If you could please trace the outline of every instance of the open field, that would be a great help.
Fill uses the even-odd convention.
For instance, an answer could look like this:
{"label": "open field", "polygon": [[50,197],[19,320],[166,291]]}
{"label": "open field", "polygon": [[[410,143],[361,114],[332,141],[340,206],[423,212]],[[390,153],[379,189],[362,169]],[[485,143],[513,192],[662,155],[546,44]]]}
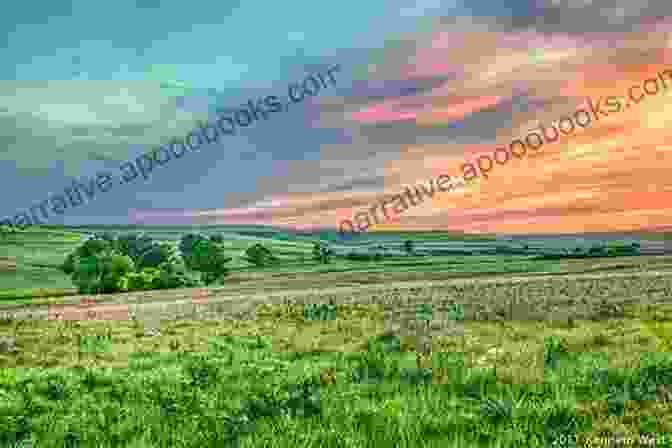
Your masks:
{"label": "open field", "polygon": [[[419,249],[435,251],[444,248],[459,249],[461,244],[466,252],[473,251],[476,255],[451,254],[440,256],[407,257],[403,256],[387,256],[379,261],[355,261],[339,258],[327,265],[316,264],[311,258],[312,241],[323,234],[291,234],[257,226],[216,226],[201,228],[186,226],[88,226],[72,227],[45,226],[5,237],[0,243],[0,303],[6,301],[25,303],[40,297],[72,296],[77,294],[71,280],[57,268],[69,254],[90,234],[100,231],[119,233],[143,231],[157,240],[176,244],[180,236],[188,232],[201,231],[207,234],[222,232],[225,236],[226,256],[231,257],[231,273],[226,285],[258,280],[259,276],[298,277],[327,273],[363,273],[366,278],[375,272],[396,275],[438,275],[441,279],[457,276],[579,272],[599,270],[638,270],[641,265],[659,264],[665,257],[651,256],[580,260],[538,260],[535,254],[544,253],[544,247],[552,249],[553,244],[535,243],[536,249],[529,255],[492,254],[488,251],[508,244],[487,235],[467,235],[436,232],[425,232],[400,234],[395,241],[393,232],[370,232],[355,243],[334,243],[333,247],[336,253],[343,253],[356,245],[384,243],[388,247],[402,238],[414,241]],[[261,243],[270,249],[279,259],[279,265],[261,269],[252,265],[241,257],[244,250],[256,243]],[[648,247],[645,240],[641,246],[644,253]],[[334,239],[334,235],[325,235]]]}
{"label": "open field", "polygon": [[[672,446],[672,256],[650,256],[555,260],[539,260],[529,256],[389,257],[379,262],[302,263],[259,270],[240,265],[221,286],[105,295],[7,299],[0,302],[0,336],[15,338],[11,350],[0,343],[0,446],[31,446],[134,447],[271,446],[341,447],[588,446],[614,446],[617,437],[632,437],[631,446],[653,446],[640,437],[656,436],[659,446]],[[333,314],[309,314],[310,304],[324,304]],[[50,258],[48,254],[32,251],[34,257]],[[81,305],[84,299],[94,299],[96,304]],[[57,246],[70,243],[63,236]],[[62,314],[53,320],[56,307]]]}

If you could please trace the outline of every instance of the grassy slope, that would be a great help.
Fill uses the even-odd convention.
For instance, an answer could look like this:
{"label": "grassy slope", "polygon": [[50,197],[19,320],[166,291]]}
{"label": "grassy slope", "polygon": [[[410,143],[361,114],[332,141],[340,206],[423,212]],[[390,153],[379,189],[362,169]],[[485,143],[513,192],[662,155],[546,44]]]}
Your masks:
{"label": "grassy slope", "polygon": [[69,294],[75,292],[69,277],[62,273],[58,268],[68,254],[80,244],[81,237],[78,233],[52,229],[31,228],[25,232],[9,235],[0,242],[0,257],[6,257],[14,261],[16,265],[15,269],[0,268],[0,299],[6,298]]}
{"label": "grassy slope", "polygon": [[[254,320],[177,320],[162,322],[162,335],[146,338],[141,321],[0,321],[0,334],[15,335],[19,352],[0,356],[0,447],[10,439],[33,439],[37,447],[55,447],[78,441],[82,447],[228,446],[224,436],[240,437],[240,447],[266,446],[365,447],[402,446],[470,447],[544,446],[543,437],[559,446],[573,446],[562,441],[578,439],[576,446],[598,445],[597,437],[654,433],[672,440],[672,310],[663,306],[645,312],[633,312],[626,318],[597,318],[583,321],[465,321],[463,335],[433,339],[431,359],[416,354],[413,337],[380,337],[387,325],[382,310],[373,305],[339,305],[337,321],[304,321],[300,307],[283,305],[261,306]],[[335,283],[334,277],[396,277],[415,268],[422,277],[473,272],[538,269],[553,272],[585,272],[593,269],[670,271],[670,256],[538,262],[520,257],[427,257],[419,261],[389,260],[379,274],[357,274],[345,262],[324,266],[304,265],[303,272],[332,272],[321,275],[288,275],[300,268],[240,273],[254,278],[243,288],[282,290],[293,282],[310,284],[323,293]],[[541,287],[526,297],[535,309],[557,292]],[[591,296],[575,294],[601,304],[608,288],[597,288]],[[15,255],[34,260],[48,255],[16,249]],[[658,302],[670,299],[642,285],[641,295],[657,294]],[[353,263],[361,270],[378,270],[381,264]],[[503,293],[501,288],[482,288],[486,296]],[[296,246],[281,242],[294,258]],[[431,263],[439,272],[429,273],[423,263]],[[634,299],[635,292],[625,288],[622,295]],[[555,347],[549,337],[558,337],[562,344]],[[231,244],[232,253],[241,249],[237,241]],[[309,243],[297,251],[309,254]],[[402,299],[411,299],[411,293],[401,293]],[[619,282],[604,280],[616,288]],[[61,239],[55,246],[70,244]]]}

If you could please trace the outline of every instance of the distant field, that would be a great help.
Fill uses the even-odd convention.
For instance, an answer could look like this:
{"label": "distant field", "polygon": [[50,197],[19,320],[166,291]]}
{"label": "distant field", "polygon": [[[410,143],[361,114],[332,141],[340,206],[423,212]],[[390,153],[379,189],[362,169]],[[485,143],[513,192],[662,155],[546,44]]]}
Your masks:
{"label": "distant field", "polygon": [[[190,232],[201,232],[206,234],[223,233],[225,238],[226,254],[233,259],[229,264],[231,272],[228,282],[237,283],[255,280],[259,275],[263,277],[279,275],[314,275],[320,273],[386,273],[445,274],[450,276],[530,274],[639,269],[640,265],[662,263],[658,257],[632,257],[580,260],[539,260],[530,255],[454,255],[406,257],[400,250],[402,240],[413,240],[417,250],[454,250],[463,244],[466,251],[500,247],[507,242],[490,235],[471,235],[459,233],[431,232],[371,232],[353,242],[343,244],[331,242],[337,254],[343,255],[352,250],[365,250],[367,246],[381,244],[391,250],[386,251],[389,255],[378,261],[352,261],[341,257],[333,258],[331,264],[321,265],[312,260],[312,242],[320,237],[333,236],[327,232],[293,234],[282,230],[259,226],[82,226],[64,228],[59,226],[43,226],[9,236],[0,243],[0,300],[23,300],[36,297],[73,295],[76,291],[69,278],[58,269],[65,257],[79,245],[84,237],[95,232],[108,231],[115,233],[144,232],[155,239],[176,244],[181,236]],[[260,268],[250,264],[241,257],[246,248],[255,243],[265,244],[279,259],[278,265]]]}

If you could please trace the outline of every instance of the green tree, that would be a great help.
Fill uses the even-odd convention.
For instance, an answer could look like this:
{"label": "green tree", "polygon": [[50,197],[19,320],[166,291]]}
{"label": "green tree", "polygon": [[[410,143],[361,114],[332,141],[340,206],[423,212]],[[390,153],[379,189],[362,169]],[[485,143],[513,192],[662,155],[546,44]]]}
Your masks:
{"label": "green tree", "polygon": [[152,249],[156,246],[156,242],[150,237],[143,233],[137,234],[128,234],[117,237],[113,243],[112,243],[115,249],[124,255],[128,255],[138,266],[142,266],[142,258],[144,254]]}
{"label": "green tree", "polygon": [[195,268],[195,249],[197,245],[202,242],[210,242],[209,238],[201,234],[189,233],[190,234],[183,235],[178,245],[178,249],[187,267],[192,270],[199,270]]}
{"label": "green tree", "polygon": [[132,259],[128,256],[115,253],[101,260],[103,267],[103,272],[100,281],[100,288],[102,293],[110,293],[120,291],[122,286],[122,278],[135,270],[135,266]]}
{"label": "green tree", "polygon": [[208,285],[220,279],[228,274],[228,270],[226,264],[233,259],[225,256],[224,250],[223,246],[206,239],[198,241],[194,246],[190,260],[194,270],[201,272],[201,278],[204,284]]}
{"label": "green tree", "polygon": [[591,256],[603,256],[607,254],[607,247],[599,243],[596,243],[589,249],[588,254]]}
{"label": "green tree", "polygon": [[75,269],[75,265],[76,253],[74,252],[68,255],[63,263],[60,267],[61,270],[67,275],[71,275],[73,274]]}
{"label": "green tree", "polygon": [[75,257],[73,265],[72,281],[78,288],[78,292],[86,294],[93,293],[98,293],[100,288],[100,276],[101,267],[99,264],[99,260],[94,256],[88,256],[86,257]]}
{"label": "green tree", "polygon": [[73,257],[73,264],[72,277],[73,283],[77,286],[80,293],[107,293],[116,292],[121,289],[121,280],[124,276],[133,271],[134,266],[130,257],[119,254],[112,251],[103,251],[95,254]]}
{"label": "green tree", "polygon": [[414,245],[413,241],[409,240],[406,240],[404,243],[404,250],[408,256],[409,256],[413,255],[414,251]]}
{"label": "green tree", "polygon": [[167,262],[175,254],[175,250],[171,244],[167,243],[154,243],[145,249],[138,257],[136,263],[139,270],[141,270],[147,267],[158,268],[163,263]]}
{"label": "green tree", "polygon": [[99,293],[102,289],[102,282],[103,276],[106,272],[106,268],[105,264],[111,262],[110,257],[115,254],[112,244],[108,241],[95,235],[85,241],[70,254],[66,258],[61,268],[66,274],[71,275],[72,282],[78,287],[79,293]]}
{"label": "green tree", "polygon": [[170,259],[159,265],[160,273],[160,284],[161,288],[170,288],[191,287],[200,286],[202,282],[197,278],[192,276],[189,272],[182,258],[174,254]]}
{"label": "green tree", "polygon": [[263,266],[277,262],[277,257],[274,256],[269,249],[258,243],[246,249],[243,258],[247,261],[257,266]]}

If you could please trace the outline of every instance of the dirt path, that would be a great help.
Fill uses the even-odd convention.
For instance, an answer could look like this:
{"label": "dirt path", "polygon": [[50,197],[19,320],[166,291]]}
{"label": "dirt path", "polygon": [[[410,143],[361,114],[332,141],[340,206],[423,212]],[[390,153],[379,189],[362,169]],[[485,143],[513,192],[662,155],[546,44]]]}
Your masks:
{"label": "dirt path", "polygon": [[[324,302],[330,299],[338,303],[385,303],[391,306],[422,301],[437,303],[452,301],[463,303],[468,314],[475,316],[498,316],[514,303],[525,308],[525,316],[556,312],[561,308],[582,314],[594,314],[597,308],[602,309],[628,303],[672,301],[672,272],[648,272],[634,273],[605,273],[597,274],[520,276],[468,279],[409,281],[394,281],[393,275],[388,281],[369,284],[338,286],[332,278],[304,278],[300,288],[291,289],[285,280],[284,289],[274,288],[274,282],[268,281],[242,287],[195,288],[97,296],[77,296],[53,299],[51,318],[54,319],[54,308],[61,307],[71,314],[78,313],[74,319],[86,319],[86,312],[103,319],[125,319],[135,317],[139,319],[210,318],[239,318],[252,317],[258,304],[280,304],[287,301],[298,303]],[[4,306],[0,308],[0,316],[15,319],[50,319],[49,304]],[[95,299],[96,304],[83,309],[75,306],[87,299]],[[360,273],[361,280],[369,282],[374,279]],[[356,274],[350,281],[357,280]]]}

